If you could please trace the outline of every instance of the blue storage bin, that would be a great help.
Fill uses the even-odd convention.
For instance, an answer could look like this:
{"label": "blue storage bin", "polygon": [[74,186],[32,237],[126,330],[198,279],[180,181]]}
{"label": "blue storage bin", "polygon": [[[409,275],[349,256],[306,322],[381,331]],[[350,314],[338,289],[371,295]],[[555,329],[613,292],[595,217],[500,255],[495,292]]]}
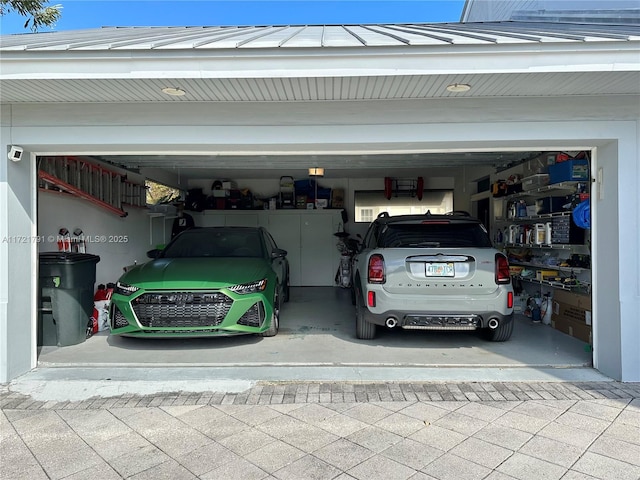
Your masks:
{"label": "blue storage bin", "polygon": [[294,187],[296,195],[308,195],[309,193],[314,191],[315,185],[314,180],[308,179],[304,179],[302,180],[298,180],[294,181]]}
{"label": "blue storage bin", "polygon": [[548,167],[549,175],[549,183],[552,184],[570,181],[584,181],[589,179],[589,165],[587,159],[576,159],[572,160],[569,160],[551,165]]}
{"label": "blue storage bin", "polygon": [[[310,199],[313,200],[315,196],[316,192],[316,183],[314,179],[295,180],[295,194],[300,196],[305,195]],[[317,190],[318,199],[325,199],[329,200],[331,196],[331,188],[325,188],[318,185]]]}

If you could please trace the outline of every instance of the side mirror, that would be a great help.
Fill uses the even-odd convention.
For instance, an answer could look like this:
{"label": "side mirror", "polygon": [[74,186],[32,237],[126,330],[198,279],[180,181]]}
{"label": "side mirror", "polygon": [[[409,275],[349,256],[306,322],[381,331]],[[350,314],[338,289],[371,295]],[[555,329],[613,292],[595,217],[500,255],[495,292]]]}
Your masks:
{"label": "side mirror", "polygon": [[158,249],[153,249],[146,252],[147,257],[153,259],[158,258],[161,256],[162,250]]}
{"label": "side mirror", "polygon": [[286,256],[288,252],[287,251],[282,249],[277,248],[273,250],[271,254],[271,258],[274,259],[284,257]]}

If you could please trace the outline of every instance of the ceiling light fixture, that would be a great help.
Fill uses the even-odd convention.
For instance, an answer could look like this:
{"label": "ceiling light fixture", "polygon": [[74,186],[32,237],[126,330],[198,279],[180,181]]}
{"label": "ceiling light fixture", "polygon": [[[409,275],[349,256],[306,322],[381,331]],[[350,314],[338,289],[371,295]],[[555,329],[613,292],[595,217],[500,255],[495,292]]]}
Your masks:
{"label": "ceiling light fixture", "polygon": [[316,167],[311,167],[313,168],[309,168],[308,171],[309,176],[322,177],[324,176],[324,168]]}
{"label": "ceiling light fixture", "polygon": [[446,87],[447,91],[456,93],[465,92],[469,91],[471,89],[471,85],[465,84],[453,83],[455,84],[451,84]]}
{"label": "ceiling light fixture", "polygon": [[173,96],[184,96],[186,93],[186,91],[176,87],[164,87],[166,88],[162,88],[162,92],[168,95]]}

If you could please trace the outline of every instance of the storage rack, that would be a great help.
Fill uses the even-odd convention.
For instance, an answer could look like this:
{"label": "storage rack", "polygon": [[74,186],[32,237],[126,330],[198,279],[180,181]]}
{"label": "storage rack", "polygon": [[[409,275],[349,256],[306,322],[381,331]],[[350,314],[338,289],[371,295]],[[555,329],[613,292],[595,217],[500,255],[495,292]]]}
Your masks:
{"label": "storage rack", "polygon": [[[510,265],[528,268],[534,271],[546,269],[558,271],[560,277],[565,277],[562,273],[577,277],[575,283],[564,283],[564,281],[542,279],[515,274],[513,278],[525,282],[565,290],[590,292],[591,288],[590,277],[590,269],[581,267],[567,267],[510,260]],[[537,187],[529,190],[511,194],[498,198],[505,205],[514,199],[531,198],[539,198],[548,193],[562,192],[571,193],[575,192],[579,184],[585,184],[585,181],[568,181]],[[565,211],[508,218],[502,217],[494,219],[498,225],[515,224],[521,224],[553,221],[551,220],[571,217],[571,211]],[[535,250],[567,250],[574,253],[578,250],[587,248],[584,243],[575,244],[567,243],[545,243],[541,244],[529,243],[510,243],[505,241],[501,246],[506,250],[517,248]]]}

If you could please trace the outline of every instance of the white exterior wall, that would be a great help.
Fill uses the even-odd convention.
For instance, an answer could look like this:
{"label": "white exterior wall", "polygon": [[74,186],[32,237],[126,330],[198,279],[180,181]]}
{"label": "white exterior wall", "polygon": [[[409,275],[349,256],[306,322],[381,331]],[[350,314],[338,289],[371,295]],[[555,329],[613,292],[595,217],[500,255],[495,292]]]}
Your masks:
{"label": "white exterior wall", "polygon": [[468,0],[463,10],[461,20],[463,22],[473,22],[502,21],[509,20],[515,11],[525,10],[535,12],[543,10],[559,11],[566,10],[588,11],[610,9],[621,9],[638,8],[638,2],[635,0],[590,0],[586,2],[582,0]]}
{"label": "white exterior wall", "polygon": [[[583,97],[576,99],[486,99],[365,102],[308,103],[303,110],[296,104],[227,105],[225,116],[216,117],[216,110],[198,105],[72,105],[58,106],[14,105],[12,120],[3,114],[3,149],[8,128],[12,122],[11,141],[34,153],[158,153],[196,151],[253,151],[262,153],[285,150],[297,153],[376,150],[380,152],[498,150],[577,150],[596,148],[596,168],[603,168],[604,196],[594,201],[594,224],[598,228],[594,243],[594,336],[597,368],[606,375],[626,381],[640,381],[640,363],[637,345],[640,340],[640,324],[636,318],[640,307],[640,234],[640,177],[638,143],[638,97]],[[35,366],[35,306],[34,295],[35,249],[28,246],[0,245],[0,319],[2,323],[0,381],[5,382]],[[30,181],[35,186],[34,160],[8,165],[5,154],[0,161],[0,235],[31,235],[35,233],[34,192],[29,190]],[[103,114],[117,111],[128,122],[124,126],[114,117]]]}
{"label": "white exterior wall", "polygon": [[[44,241],[38,244],[40,252],[57,251],[57,243],[48,240],[52,237],[56,237],[60,228],[65,227],[71,232],[80,227],[84,235],[96,241],[86,242],[86,253],[100,256],[100,261],[96,266],[96,285],[115,282],[123,272],[123,267],[147,261],[146,252],[152,248],[151,238],[155,239],[153,244],[165,243],[159,224],[160,220],[151,219],[144,210],[137,208],[128,208],[128,217],[120,217],[86,201],[64,193],[43,192],[38,195],[38,233]],[[171,225],[167,220],[167,234],[171,233]]]}
{"label": "white exterior wall", "polygon": [[11,123],[11,107],[1,109],[0,120],[0,293],[0,382],[6,382],[17,375],[27,371],[35,366],[36,354],[34,339],[35,323],[36,280],[35,275],[37,245],[33,240],[36,234],[35,214],[35,191],[32,187],[35,183],[35,165],[26,149],[20,162],[9,161],[7,157],[9,146],[13,143]]}

